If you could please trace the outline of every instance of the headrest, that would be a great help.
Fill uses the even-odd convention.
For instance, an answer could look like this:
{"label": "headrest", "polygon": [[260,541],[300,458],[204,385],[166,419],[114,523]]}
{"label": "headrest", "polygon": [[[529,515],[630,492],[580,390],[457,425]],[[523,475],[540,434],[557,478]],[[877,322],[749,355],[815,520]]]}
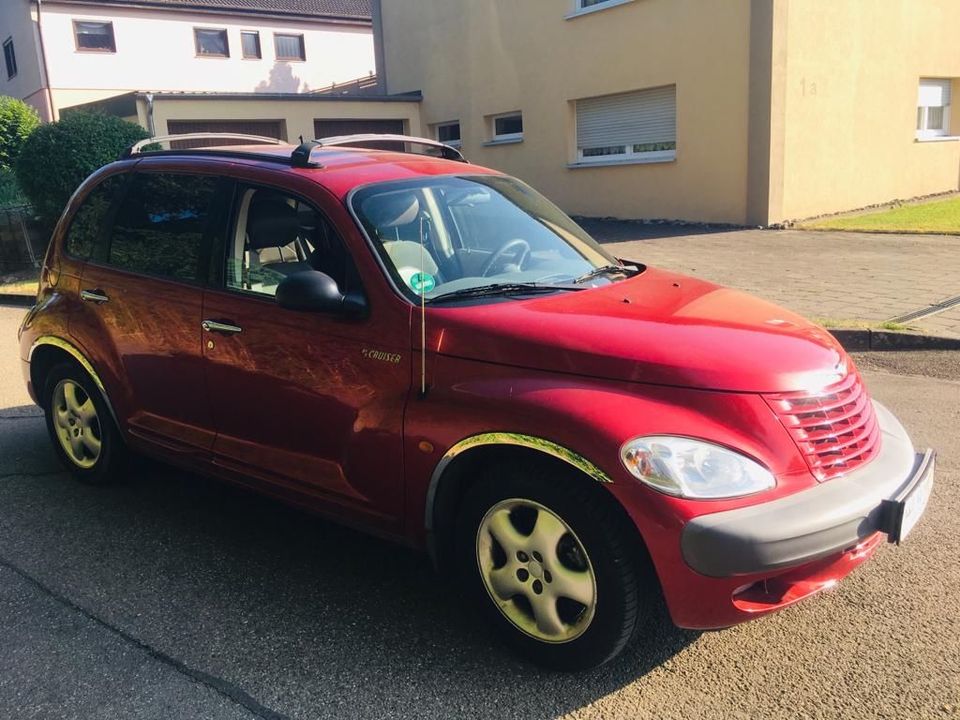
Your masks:
{"label": "headrest", "polygon": [[409,224],[417,218],[420,208],[420,204],[416,194],[412,192],[399,192],[386,195],[382,195],[369,198],[364,202],[362,207],[363,213],[370,222],[379,229],[392,228]]}
{"label": "headrest", "polygon": [[297,237],[299,229],[298,212],[289,205],[283,196],[259,192],[254,196],[249,211],[247,224],[250,249],[255,250],[273,247],[285,247],[294,241]]}

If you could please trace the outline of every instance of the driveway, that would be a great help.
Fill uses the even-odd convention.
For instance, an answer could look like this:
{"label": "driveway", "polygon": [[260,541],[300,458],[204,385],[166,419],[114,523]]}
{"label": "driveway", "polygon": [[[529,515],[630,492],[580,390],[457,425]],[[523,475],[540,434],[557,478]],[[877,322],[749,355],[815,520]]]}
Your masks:
{"label": "driveway", "polygon": [[645,627],[647,643],[636,643],[618,660],[594,672],[576,675],[543,672],[509,656],[458,601],[450,583],[436,577],[422,556],[322,521],[248,493],[146,462],[118,488],[89,488],[72,482],[53,460],[40,415],[22,391],[13,336],[21,311],[0,308],[0,583],[0,717],[21,718],[556,718],[915,718],[952,717],[960,713],[960,520],[960,376],[956,354],[894,355],[860,359],[873,394],[891,406],[913,432],[918,445],[931,443],[942,451],[937,483],[926,518],[902,548],[882,547],[874,559],[832,591],[771,617],[725,631],[701,634],[673,630],[651,617]]}
{"label": "driveway", "polygon": [[800,231],[741,230],[714,232],[679,226],[659,226],[630,222],[581,219],[581,224],[617,256],[694,275],[754,293],[811,318],[879,323],[919,310],[933,310],[938,303],[954,300],[952,308],[909,323],[911,327],[932,335],[960,338],[960,237]]}

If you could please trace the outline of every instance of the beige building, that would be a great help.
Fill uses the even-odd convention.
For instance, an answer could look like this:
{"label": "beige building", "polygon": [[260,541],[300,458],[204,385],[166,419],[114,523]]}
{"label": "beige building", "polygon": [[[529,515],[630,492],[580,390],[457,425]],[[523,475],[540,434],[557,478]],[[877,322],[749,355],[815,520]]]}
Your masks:
{"label": "beige building", "polygon": [[57,119],[62,110],[144,89],[157,93],[187,92],[290,94],[302,93],[373,73],[375,66],[369,0],[0,0],[0,38],[4,52],[4,65],[0,67],[0,94],[22,98],[36,107],[44,120]]}
{"label": "beige building", "polygon": [[375,0],[373,11],[379,79],[386,94],[422,91],[421,122],[437,138],[459,143],[470,160],[506,171],[533,183],[573,214],[630,218],[666,218],[731,223],[767,224],[958,189],[960,166],[960,111],[950,100],[960,89],[960,3],[955,0],[418,0]]}

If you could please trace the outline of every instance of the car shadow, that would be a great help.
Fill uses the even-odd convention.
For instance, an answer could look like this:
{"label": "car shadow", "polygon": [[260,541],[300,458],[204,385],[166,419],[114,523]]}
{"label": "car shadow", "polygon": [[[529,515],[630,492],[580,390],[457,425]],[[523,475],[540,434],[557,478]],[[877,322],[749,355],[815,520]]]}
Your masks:
{"label": "car shadow", "polygon": [[729,225],[686,224],[666,222],[646,222],[634,220],[623,220],[599,218],[575,217],[576,222],[592,236],[598,243],[602,244],[649,240],[731,232],[742,230],[741,226]]}
{"label": "car shadow", "polygon": [[[279,714],[290,717],[369,716],[372,701],[383,716],[551,718],[581,708],[639,678],[694,643],[699,634],[674,629],[660,607],[644,618],[641,634],[618,659],[596,670],[574,675],[544,671],[512,656],[460,602],[452,581],[435,574],[424,555],[328,522],[247,491],[148,461],[137,461],[124,484],[108,488],[83,487],[58,471],[18,476],[6,467],[0,490],[0,552],[26,572],[99,619],[177,661],[236,686]],[[29,416],[20,421],[22,440],[39,452],[43,421]]]}

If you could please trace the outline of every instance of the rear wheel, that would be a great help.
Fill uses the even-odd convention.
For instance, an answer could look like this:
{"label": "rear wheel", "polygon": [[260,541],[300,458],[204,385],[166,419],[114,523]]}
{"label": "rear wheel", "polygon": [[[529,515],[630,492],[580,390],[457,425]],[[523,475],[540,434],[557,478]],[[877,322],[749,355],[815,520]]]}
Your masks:
{"label": "rear wheel", "polygon": [[64,363],[54,367],[46,378],[44,401],[47,429],[60,460],[78,480],[90,484],[107,484],[122,475],[127,455],[122,440],[99,390],[84,371],[73,363]]}
{"label": "rear wheel", "polygon": [[463,588],[476,607],[492,621],[509,645],[538,664],[565,670],[580,670],[604,663],[620,652],[633,634],[646,594],[640,587],[632,531],[611,501],[590,488],[531,464],[526,467],[493,470],[469,490],[463,502],[457,526],[457,563]]}

